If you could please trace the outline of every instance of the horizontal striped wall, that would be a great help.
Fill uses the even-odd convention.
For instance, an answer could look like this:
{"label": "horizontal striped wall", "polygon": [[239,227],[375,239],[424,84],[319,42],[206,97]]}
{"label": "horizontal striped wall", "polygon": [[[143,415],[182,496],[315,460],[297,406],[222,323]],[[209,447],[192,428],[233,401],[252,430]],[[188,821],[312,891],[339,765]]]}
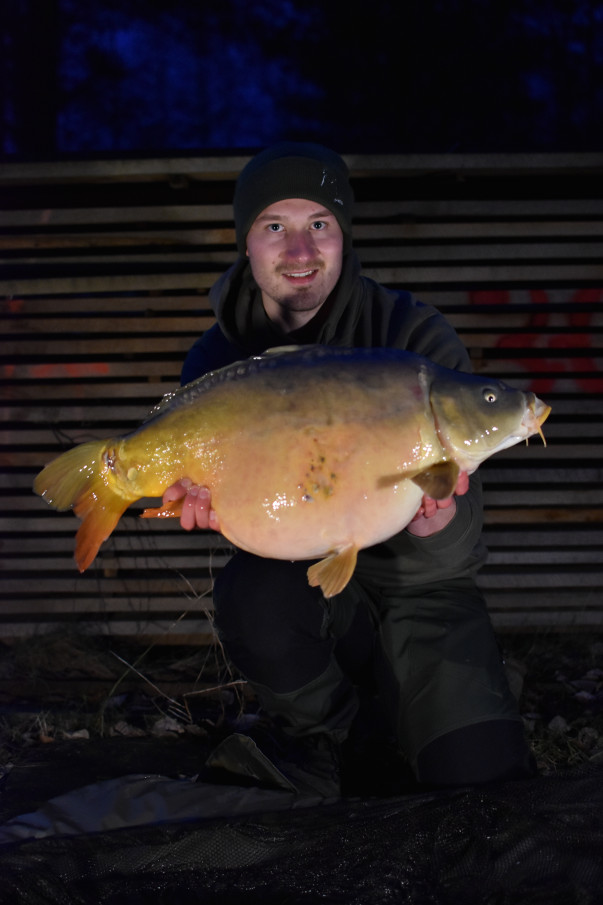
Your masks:
{"label": "horizontal striped wall", "polygon": [[[3,430],[0,451],[0,564],[1,572],[0,637],[19,637],[72,624],[89,630],[193,642],[211,635],[211,581],[231,553],[223,538],[209,533],[185,534],[176,523],[140,521],[133,506],[89,570],[80,576],[73,563],[74,516],[50,510],[30,489],[41,466],[74,443],[124,432],[137,425],[161,395],[177,386],[182,359],[192,343],[213,321],[207,290],[236,256],[230,202],[235,176],[247,158],[219,157],[5,165],[0,172],[0,285],[3,343],[0,367]],[[600,627],[603,496],[601,477],[602,430],[603,212],[601,160],[593,156],[477,157],[349,157],[356,195],[355,242],[366,274],[387,284],[408,289],[439,308],[454,325],[470,351],[476,372],[495,375],[540,394],[554,409],[545,427],[547,447],[535,442],[503,452],[482,467],[485,490],[485,534],[491,556],[479,579],[496,625],[510,629]]]}

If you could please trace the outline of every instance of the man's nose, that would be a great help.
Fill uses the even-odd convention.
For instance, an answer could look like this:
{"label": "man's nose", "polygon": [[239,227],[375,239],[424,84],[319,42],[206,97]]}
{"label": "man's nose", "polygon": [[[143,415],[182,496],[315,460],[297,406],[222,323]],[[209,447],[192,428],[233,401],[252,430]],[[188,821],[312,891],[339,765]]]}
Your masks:
{"label": "man's nose", "polygon": [[287,252],[288,256],[301,260],[310,259],[316,255],[316,246],[312,235],[306,230],[294,230],[287,233]]}

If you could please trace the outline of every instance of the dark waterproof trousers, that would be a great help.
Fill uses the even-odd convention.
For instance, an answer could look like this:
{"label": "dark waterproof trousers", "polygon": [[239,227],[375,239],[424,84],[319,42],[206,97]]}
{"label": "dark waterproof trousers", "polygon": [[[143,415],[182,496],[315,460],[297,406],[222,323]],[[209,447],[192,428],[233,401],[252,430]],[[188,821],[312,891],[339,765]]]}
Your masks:
{"label": "dark waterproof trousers", "polygon": [[282,721],[290,733],[301,735],[324,731],[340,742],[346,738],[358,709],[358,686],[368,680],[376,691],[398,741],[420,781],[440,786],[518,777],[529,774],[529,757],[515,700],[509,689],[503,664],[483,598],[470,576],[412,588],[380,589],[354,578],[339,596],[328,600],[307,582],[307,563],[269,560],[238,551],[218,577],[214,591],[217,628],[228,655],[239,671],[248,679],[266,713]]}

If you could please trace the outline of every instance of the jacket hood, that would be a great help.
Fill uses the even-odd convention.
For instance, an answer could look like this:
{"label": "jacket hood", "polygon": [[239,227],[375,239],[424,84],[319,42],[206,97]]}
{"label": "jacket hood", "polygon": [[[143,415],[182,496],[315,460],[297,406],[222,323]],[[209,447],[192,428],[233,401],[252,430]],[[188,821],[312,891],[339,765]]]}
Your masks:
{"label": "jacket hood", "polygon": [[350,345],[367,298],[369,281],[360,276],[361,265],[356,252],[352,250],[343,256],[342,272],[338,282],[326,302],[306,326],[294,333],[285,333],[267,317],[261,298],[261,292],[254,280],[248,258],[241,257],[219,278],[210,291],[209,298],[220,328],[228,340],[236,344],[248,354],[258,354],[273,345],[309,342],[338,345]]}

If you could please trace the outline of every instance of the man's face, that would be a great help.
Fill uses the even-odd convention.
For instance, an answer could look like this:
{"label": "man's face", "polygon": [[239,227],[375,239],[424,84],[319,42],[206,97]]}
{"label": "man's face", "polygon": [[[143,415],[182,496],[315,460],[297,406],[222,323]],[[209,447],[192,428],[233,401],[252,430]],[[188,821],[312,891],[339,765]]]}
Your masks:
{"label": "man's face", "polygon": [[343,252],[343,233],[335,216],[318,203],[302,199],[287,199],[272,204],[261,212],[252,225],[247,236],[247,252],[254,278],[261,290],[263,303],[268,316],[288,332],[304,325],[320,308],[335,286],[341,273]]}

